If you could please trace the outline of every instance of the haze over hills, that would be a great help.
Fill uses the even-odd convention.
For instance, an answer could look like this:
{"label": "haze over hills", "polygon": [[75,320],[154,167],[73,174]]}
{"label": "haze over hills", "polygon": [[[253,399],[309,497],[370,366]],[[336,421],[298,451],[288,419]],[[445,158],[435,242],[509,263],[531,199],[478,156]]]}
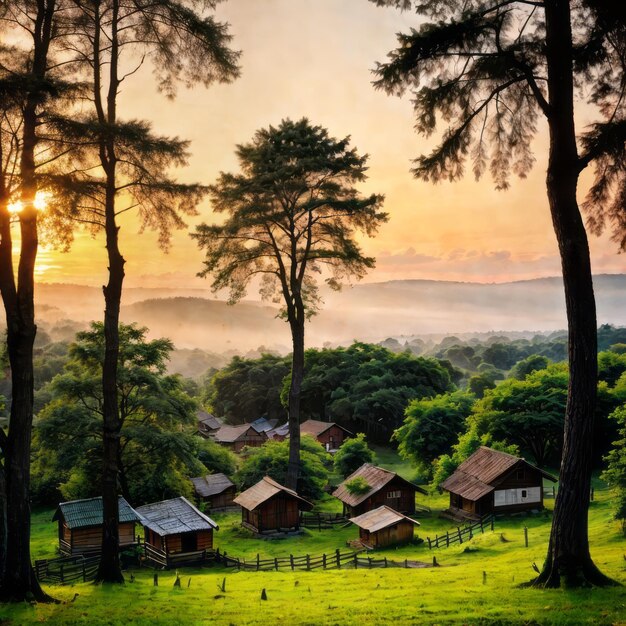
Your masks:
{"label": "haze over hills", "polygon": [[[325,292],[323,309],[307,326],[307,344],[311,346],[348,343],[354,340],[379,341],[387,337],[402,337],[496,331],[548,331],[566,328],[562,280],[555,277],[507,283],[492,284],[415,280],[400,280],[381,283],[359,284],[338,292]],[[254,301],[245,301],[233,306],[212,298],[210,290],[190,290],[130,288],[124,291],[122,314],[123,322],[136,322],[150,329],[150,336],[169,336],[178,348],[198,348],[219,353],[245,353],[261,346],[286,353],[290,344],[288,326],[277,317],[278,307]],[[44,284],[37,287],[38,316],[49,327],[63,328],[67,319],[83,324],[102,317],[103,303],[101,289],[76,285]],[[599,323],[626,325],[626,274],[595,276]]]}

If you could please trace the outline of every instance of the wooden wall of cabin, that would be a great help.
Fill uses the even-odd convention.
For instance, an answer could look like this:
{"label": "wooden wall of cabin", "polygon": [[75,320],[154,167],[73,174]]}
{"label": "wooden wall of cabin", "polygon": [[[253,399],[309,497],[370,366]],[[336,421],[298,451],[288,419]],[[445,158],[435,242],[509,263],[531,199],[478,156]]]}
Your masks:
{"label": "wooden wall of cabin", "polygon": [[258,507],[259,517],[258,522],[260,531],[271,530],[275,530],[281,528],[297,528],[299,525],[299,508],[297,500],[285,494],[280,493]]}
{"label": "wooden wall of cabin", "polygon": [[204,498],[204,500],[211,509],[223,508],[226,507],[234,506],[233,501],[236,495],[236,490],[234,486],[229,488],[222,493],[217,495]]}
{"label": "wooden wall of cabin", "polygon": [[399,479],[394,479],[377,492],[356,507],[349,507],[353,516],[359,515],[363,513],[385,505],[403,514],[411,514],[415,512],[415,490]]}
{"label": "wooden wall of cabin", "polygon": [[322,433],[316,438],[318,442],[323,445],[330,444],[331,449],[335,449],[341,446],[342,442],[347,438],[345,431],[336,425],[334,425]]}
{"label": "wooden wall of cabin", "polygon": [[[71,543],[73,553],[77,553],[89,551],[95,551],[99,550],[102,542],[102,526],[91,526],[93,527],[78,528],[70,531],[70,538],[65,540]],[[135,541],[135,522],[126,522],[119,525],[120,546],[132,545]]]}
{"label": "wooden wall of cabin", "polygon": [[236,440],[233,445],[233,450],[238,453],[246,446],[251,447],[261,447],[268,439],[264,433],[259,433],[251,428],[242,435],[240,439]]}
{"label": "wooden wall of cabin", "polygon": [[495,490],[534,488],[539,488],[539,501],[518,503],[502,506],[494,506],[492,494],[492,506],[494,511],[503,512],[512,512],[543,508],[543,476],[541,472],[523,463],[519,463],[498,482],[494,483]]}

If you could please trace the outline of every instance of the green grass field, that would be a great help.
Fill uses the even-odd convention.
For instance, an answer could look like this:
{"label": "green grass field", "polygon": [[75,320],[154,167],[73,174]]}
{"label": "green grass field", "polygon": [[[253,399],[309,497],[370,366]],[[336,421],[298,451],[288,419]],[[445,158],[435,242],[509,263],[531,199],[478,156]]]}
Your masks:
{"label": "green grass field", "polygon": [[[339,624],[587,624],[626,625],[626,587],[575,591],[520,589],[519,584],[533,577],[532,562],[540,566],[545,555],[550,526],[551,499],[546,501],[547,511],[534,516],[498,519],[494,531],[476,536],[471,542],[431,551],[422,543],[376,552],[374,556],[399,561],[406,559],[431,562],[434,554],[442,567],[425,569],[351,569],[305,572],[238,572],[217,567],[181,570],[182,588],[174,588],[175,572],[160,572],[160,587],[153,587],[151,568],[132,571],[135,580],[120,588],[98,587],[91,584],[46,587],[60,604],[0,606],[0,625],[41,624],[264,624]],[[347,548],[346,542],[358,535],[354,527],[322,531],[306,530],[299,536],[278,540],[257,540],[241,526],[238,512],[213,515],[221,527],[215,536],[215,545],[223,552],[245,559],[308,554],[315,556]],[[606,573],[626,585],[626,542],[616,521],[612,520],[611,493],[595,480],[596,498],[590,509],[590,534],[594,559]],[[51,521],[52,510],[44,509],[33,513],[32,549],[34,558],[55,558],[57,545],[56,524]],[[420,517],[419,538],[433,537],[454,528],[450,522],[437,516],[447,505],[447,495],[418,496],[418,502],[433,511]],[[389,449],[376,449],[378,463],[412,479],[413,469]],[[341,504],[329,495],[315,506],[317,510],[340,512]],[[524,546],[524,527],[528,527],[529,547]],[[226,593],[217,587],[226,577]],[[266,589],[267,601],[260,600],[262,589]]]}
{"label": "green grass field", "polygon": [[[135,580],[122,587],[99,587],[89,584],[46,588],[61,604],[0,606],[0,624],[13,626],[36,623],[57,624],[203,624],[222,625],[361,624],[577,624],[626,625],[626,587],[573,591],[519,589],[519,584],[533,577],[532,563],[541,564],[545,555],[551,515],[547,512],[534,516],[497,520],[495,532],[477,536],[471,542],[430,552],[424,543],[375,553],[396,560],[409,559],[431,561],[434,553],[442,567],[426,569],[352,569],[306,572],[240,572],[215,568],[181,570],[182,589],[173,588],[175,572],[160,572],[160,586],[152,586],[152,569],[134,570]],[[354,528],[305,532],[299,537],[271,541],[253,539],[239,527],[236,514],[215,515],[221,527],[214,541],[219,548],[241,558],[310,554],[315,555],[346,547],[346,539],[356,537]],[[612,516],[610,491],[598,489],[590,511],[590,532],[593,557],[605,573],[626,585],[626,542]],[[37,511],[33,518],[33,552],[35,558],[55,556],[56,525],[51,522],[51,510]],[[431,536],[451,528],[450,523],[435,516],[446,504],[445,496],[420,497],[434,512],[421,519],[420,537]],[[529,548],[524,547],[523,526],[529,529]],[[226,577],[226,593],[222,593],[217,586]],[[262,589],[266,589],[267,601],[260,600]],[[323,504],[327,510],[333,505],[330,500]]]}

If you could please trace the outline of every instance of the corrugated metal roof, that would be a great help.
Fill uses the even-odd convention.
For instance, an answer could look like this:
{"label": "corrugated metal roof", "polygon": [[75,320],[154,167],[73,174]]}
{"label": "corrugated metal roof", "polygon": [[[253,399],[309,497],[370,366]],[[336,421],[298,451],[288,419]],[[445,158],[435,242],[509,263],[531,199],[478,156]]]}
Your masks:
{"label": "corrugated metal roof", "polygon": [[235,485],[224,473],[215,473],[217,474],[208,475],[191,479],[197,495],[203,498],[221,494],[227,489]]}
{"label": "corrugated metal roof", "polygon": [[198,423],[204,426],[210,430],[214,430],[219,429],[223,425],[221,420],[213,415],[207,412],[202,410],[198,410],[196,414]]}
{"label": "corrugated metal roof", "polygon": [[385,505],[376,508],[349,520],[361,528],[370,532],[375,532],[393,525],[401,521],[406,520],[418,526],[421,525],[417,521],[410,518]]}
{"label": "corrugated metal roof", "polygon": [[336,423],[310,419],[303,422],[300,427],[301,433],[305,434],[310,434],[316,437],[320,435],[331,427],[336,426],[349,435],[353,434],[343,427]]}
{"label": "corrugated metal roof", "polygon": [[167,500],[138,507],[137,511],[143,525],[161,536],[204,530],[218,529],[218,525],[209,517],[200,511],[190,502],[182,496],[177,498]]}
{"label": "corrugated metal roof", "polygon": [[[71,501],[60,503],[53,517],[53,521],[59,519],[59,515],[62,515],[69,529],[73,529],[85,527],[98,526],[102,524],[103,516],[102,497],[95,497],[93,498]],[[121,495],[118,500],[119,512],[118,518],[120,523],[141,521],[138,514]]]}
{"label": "corrugated metal roof", "polygon": [[[392,480],[396,478],[403,482],[411,488],[421,493],[426,494],[426,490],[404,479],[397,474],[389,470],[367,463],[364,464],[344,480],[333,493],[333,496],[337,498],[349,506],[356,506],[380,490]],[[364,479],[370,487],[370,490],[362,494],[351,494],[346,487],[347,483],[358,477]]]}
{"label": "corrugated metal roof", "polygon": [[288,422],[271,430],[266,432],[266,435],[271,439],[276,435],[286,437],[289,433],[289,422]]}
{"label": "corrugated metal roof", "polygon": [[299,496],[296,492],[281,485],[266,475],[265,477],[235,498],[234,502],[246,509],[253,510],[266,501],[278,494],[282,492],[291,496],[297,499],[308,508],[312,508],[312,504]]}
{"label": "corrugated metal roof", "polygon": [[278,422],[278,419],[274,419],[268,420],[265,416],[257,419],[249,424],[258,432],[266,432],[266,433],[274,428]]}
{"label": "corrugated metal roof", "polygon": [[451,492],[469,500],[476,501],[493,490],[498,480],[511,471],[517,463],[522,463],[541,473],[548,480],[556,481],[555,477],[525,461],[525,459],[486,447],[482,446],[462,463],[452,475],[440,485],[442,489]]}

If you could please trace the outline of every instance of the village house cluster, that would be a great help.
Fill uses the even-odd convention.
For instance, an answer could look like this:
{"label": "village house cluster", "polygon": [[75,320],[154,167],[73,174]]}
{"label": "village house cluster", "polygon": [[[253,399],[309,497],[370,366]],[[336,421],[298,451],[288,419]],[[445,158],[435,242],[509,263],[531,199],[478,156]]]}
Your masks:
{"label": "village house cluster", "polygon": [[[303,516],[315,505],[267,475],[240,494],[232,479],[220,472],[191,479],[196,497],[196,505],[182,496],[133,508],[123,498],[119,498],[119,528],[120,550],[138,545],[146,562],[159,567],[171,567],[203,561],[214,548],[214,532],[220,530],[218,525],[206,512],[240,509],[241,525],[259,536],[282,535],[300,531]],[[543,508],[543,479],[557,481],[554,477],[521,458],[481,446],[439,487],[450,494],[450,504],[445,514],[456,520],[476,521],[489,514],[527,511]],[[370,550],[414,541],[414,529],[420,525],[416,518],[416,494],[427,495],[427,491],[387,469],[366,462],[338,485],[332,495],[342,503],[343,516],[358,528],[358,537],[350,543]],[[59,551],[67,555],[96,553],[100,549],[102,525],[102,501],[100,497],[60,503],[52,519],[58,521]],[[246,446],[256,447],[271,439],[284,440],[288,435],[288,425],[277,426],[275,420],[260,419],[248,424],[229,426],[202,410],[198,415],[198,432],[239,453]],[[330,451],[334,451],[353,434],[336,423],[308,420],[301,425],[301,431],[312,436]]]}

